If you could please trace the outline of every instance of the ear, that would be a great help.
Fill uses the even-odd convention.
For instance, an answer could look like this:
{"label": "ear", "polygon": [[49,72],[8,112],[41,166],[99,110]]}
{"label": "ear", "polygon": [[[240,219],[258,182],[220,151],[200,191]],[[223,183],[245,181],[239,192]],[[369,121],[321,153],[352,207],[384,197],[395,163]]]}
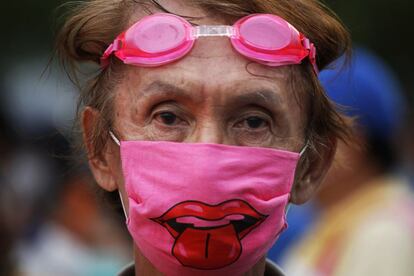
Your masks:
{"label": "ear", "polygon": [[331,138],[326,145],[317,144],[313,150],[309,150],[308,154],[302,157],[299,163],[295,179],[295,183],[291,193],[290,201],[295,204],[302,204],[308,201],[317,191],[320,185],[323,181],[327,173],[333,162],[337,146],[337,138]]}
{"label": "ear", "polygon": [[106,145],[103,151],[99,153],[95,154],[94,149],[94,142],[93,138],[94,136],[94,132],[98,124],[100,113],[95,109],[91,107],[86,107],[82,113],[82,120],[83,140],[86,147],[89,165],[92,172],[96,181],[100,187],[107,191],[112,192],[118,188],[116,182],[116,177],[112,169],[114,166],[109,165],[114,162],[115,157],[113,151],[110,151],[108,145]]}

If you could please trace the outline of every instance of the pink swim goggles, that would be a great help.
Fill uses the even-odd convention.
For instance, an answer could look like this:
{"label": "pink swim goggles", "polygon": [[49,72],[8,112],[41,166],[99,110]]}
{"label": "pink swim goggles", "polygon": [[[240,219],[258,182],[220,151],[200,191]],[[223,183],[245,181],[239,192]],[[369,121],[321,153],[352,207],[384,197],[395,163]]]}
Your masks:
{"label": "pink swim goggles", "polygon": [[237,21],[233,26],[221,25],[209,25],[193,26],[183,18],[169,13],[157,13],[141,19],[117,37],[104,53],[101,59],[101,63],[103,67],[107,66],[109,57],[113,54],[126,64],[147,67],[160,66],[177,60],[185,56],[193,47],[196,39],[201,37],[228,36],[233,46],[236,51],[250,60],[270,66],[279,66],[293,64],[300,64],[307,56],[318,74],[318,69],[316,65],[316,50],[313,44],[293,26],[279,16],[268,14],[255,14],[244,17]]}

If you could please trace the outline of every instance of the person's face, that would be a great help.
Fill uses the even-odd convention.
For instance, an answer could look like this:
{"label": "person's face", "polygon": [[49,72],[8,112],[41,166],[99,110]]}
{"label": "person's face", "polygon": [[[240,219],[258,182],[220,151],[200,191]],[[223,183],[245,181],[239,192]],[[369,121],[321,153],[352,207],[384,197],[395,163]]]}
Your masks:
{"label": "person's face", "polygon": [[302,112],[292,93],[287,87],[284,69],[273,69],[258,65],[252,65],[248,67],[256,76],[246,70],[248,62],[233,51],[228,40],[220,38],[212,38],[198,41],[193,51],[182,61],[158,68],[146,69],[131,67],[126,73],[125,80],[116,88],[114,129],[122,140],[158,140],[191,143],[212,143],[245,146],[269,147],[299,152],[304,142],[303,132],[305,120]]}
{"label": "person's face", "polygon": [[[115,89],[113,129],[120,140],[135,140],[170,141],[188,143],[213,143],[242,146],[266,147],[299,152],[305,144],[304,131],[306,123],[306,109],[301,107],[289,87],[286,67],[273,68],[251,62],[234,51],[228,38],[200,38],[190,53],[178,62],[155,68],[141,68],[130,66],[125,72],[125,76]],[[97,165],[91,160],[92,170],[98,183],[107,190],[114,190],[118,188],[123,192],[123,179],[118,146],[110,142],[109,150],[104,160]],[[200,11],[191,9],[185,6],[176,5],[171,0],[169,9],[180,14],[200,16]],[[84,131],[88,132],[89,121],[93,121],[97,113],[86,110],[84,114]],[[206,17],[193,22],[197,24],[223,24],[223,22]],[[302,104],[307,99],[303,95]]]}
{"label": "person's face", "polygon": [[[303,145],[304,116],[287,84],[285,69],[275,68],[253,64],[233,50],[229,38],[200,38],[190,54],[180,61],[169,65],[156,68],[140,68],[132,66],[127,70],[124,81],[116,88],[114,129],[122,140],[158,140],[191,143],[214,143],[244,146],[270,147],[294,151],[299,151]],[[224,24],[224,22],[206,16],[201,10],[190,7],[178,1],[164,1],[163,5],[168,9],[180,14],[203,17],[192,22],[196,24]]]}

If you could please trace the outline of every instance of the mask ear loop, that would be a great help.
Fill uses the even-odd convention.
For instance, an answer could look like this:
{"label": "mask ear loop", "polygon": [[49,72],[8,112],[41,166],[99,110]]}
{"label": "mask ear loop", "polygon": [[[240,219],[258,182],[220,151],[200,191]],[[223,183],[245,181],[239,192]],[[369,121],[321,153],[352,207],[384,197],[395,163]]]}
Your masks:
{"label": "mask ear loop", "polygon": [[[121,203],[125,218],[128,220],[128,216],[126,210],[122,195],[120,190],[118,188],[118,192]],[[109,134],[113,141],[119,146],[121,145],[120,141],[115,135],[112,131],[109,131]]]}
{"label": "mask ear loop", "polygon": [[122,207],[125,218],[128,220],[128,217],[125,206],[122,195],[120,190],[118,188],[118,192]]}
{"label": "mask ear loop", "polygon": [[309,141],[306,141],[306,142],[302,149],[299,153],[300,157],[302,157],[308,148],[309,146]]}
{"label": "mask ear loop", "polygon": [[119,146],[121,145],[120,141],[110,129],[109,134],[110,136],[115,143]]}
{"label": "mask ear loop", "polygon": [[285,216],[287,216],[290,209],[292,205],[292,203],[288,203],[285,208]]}

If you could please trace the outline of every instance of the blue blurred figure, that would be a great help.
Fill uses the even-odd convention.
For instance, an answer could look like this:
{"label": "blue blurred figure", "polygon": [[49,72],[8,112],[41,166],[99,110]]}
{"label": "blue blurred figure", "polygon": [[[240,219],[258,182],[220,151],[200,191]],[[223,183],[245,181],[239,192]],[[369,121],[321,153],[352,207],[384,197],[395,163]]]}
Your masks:
{"label": "blue blurred figure", "polygon": [[365,49],[357,48],[354,53],[352,60],[349,64],[344,64],[344,58],[340,59],[327,70],[321,72],[320,79],[325,88],[330,99],[337,104],[343,113],[354,119],[354,126],[356,145],[339,143],[335,165],[331,169],[325,182],[312,204],[293,208],[288,216],[290,227],[282,237],[285,243],[277,244],[271,251],[269,257],[278,260],[282,259],[288,275],[414,275],[414,266],[411,260],[414,255],[414,220],[410,214],[414,209],[414,200],[406,182],[397,173],[400,165],[394,143],[399,133],[405,109],[400,86],[392,71],[378,58]]}

